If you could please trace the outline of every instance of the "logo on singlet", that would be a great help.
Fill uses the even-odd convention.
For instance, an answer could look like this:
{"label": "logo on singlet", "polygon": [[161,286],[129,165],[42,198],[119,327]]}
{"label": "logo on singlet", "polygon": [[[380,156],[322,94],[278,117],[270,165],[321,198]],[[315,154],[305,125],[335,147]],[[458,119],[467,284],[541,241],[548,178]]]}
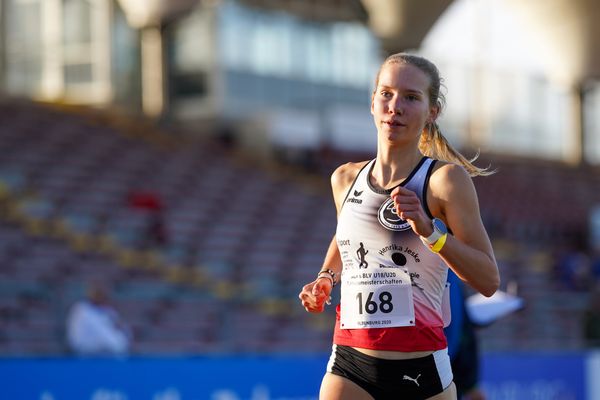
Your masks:
{"label": "logo on singlet", "polygon": [[390,197],[380,206],[378,213],[378,220],[382,226],[389,230],[396,231],[402,231],[407,230],[412,228],[409,223],[398,215],[394,206],[394,202]]}
{"label": "logo on singlet", "polygon": [[351,203],[362,204],[363,201],[364,200],[356,198],[359,197],[363,192],[364,191],[360,191],[354,190],[354,197],[349,197],[346,201],[346,202]]}
{"label": "logo on singlet", "polygon": [[359,259],[359,268],[366,268],[368,267],[368,263],[365,259],[366,255],[369,251],[364,248],[364,244],[360,241],[360,246],[356,253]]}

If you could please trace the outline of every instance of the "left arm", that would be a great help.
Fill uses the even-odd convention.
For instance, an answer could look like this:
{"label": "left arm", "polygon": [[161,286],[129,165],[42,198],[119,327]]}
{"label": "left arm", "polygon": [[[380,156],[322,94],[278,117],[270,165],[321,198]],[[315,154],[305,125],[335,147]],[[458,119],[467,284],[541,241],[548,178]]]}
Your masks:
{"label": "left arm", "polygon": [[[428,204],[433,215],[445,221],[452,234],[448,234],[447,241],[439,253],[448,266],[463,280],[485,296],[491,296],[498,290],[500,280],[497,266],[490,241],[481,219],[476,191],[470,177],[464,169],[454,164],[443,164],[432,173],[428,193]],[[429,236],[433,231],[430,218],[426,214],[415,193],[400,186],[390,194],[394,199],[401,218],[407,220],[416,234],[425,237]]]}

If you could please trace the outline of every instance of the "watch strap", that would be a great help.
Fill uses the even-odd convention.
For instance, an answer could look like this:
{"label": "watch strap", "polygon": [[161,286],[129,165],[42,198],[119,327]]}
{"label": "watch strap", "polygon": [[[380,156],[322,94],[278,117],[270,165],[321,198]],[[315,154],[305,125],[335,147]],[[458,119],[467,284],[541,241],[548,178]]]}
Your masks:
{"label": "watch strap", "polygon": [[435,226],[432,233],[432,234],[427,237],[420,237],[423,242],[423,243],[430,246],[437,242],[443,235],[442,233],[435,229]]}

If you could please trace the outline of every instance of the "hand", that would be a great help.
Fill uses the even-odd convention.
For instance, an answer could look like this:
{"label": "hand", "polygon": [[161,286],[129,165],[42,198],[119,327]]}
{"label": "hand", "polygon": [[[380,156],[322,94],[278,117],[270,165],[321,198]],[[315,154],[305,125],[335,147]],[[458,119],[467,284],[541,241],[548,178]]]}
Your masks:
{"label": "hand", "polygon": [[413,231],[418,235],[425,237],[430,236],[433,232],[431,220],[425,212],[417,195],[413,191],[398,185],[391,193],[390,196],[394,202],[394,206],[399,217],[405,220],[410,224]]}
{"label": "hand", "polygon": [[326,301],[329,300],[332,289],[332,285],[330,280],[325,278],[319,278],[314,281],[304,286],[299,295],[302,305],[308,312],[317,313],[323,312]]}

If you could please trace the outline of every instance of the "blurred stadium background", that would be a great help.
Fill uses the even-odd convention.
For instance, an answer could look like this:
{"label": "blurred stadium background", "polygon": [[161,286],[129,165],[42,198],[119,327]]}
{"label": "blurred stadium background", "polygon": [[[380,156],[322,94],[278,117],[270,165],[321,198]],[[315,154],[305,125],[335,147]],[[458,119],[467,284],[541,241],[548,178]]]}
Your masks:
{"label": "blurred stadium background", "polygon": [[[314,277],[335,227],[335,212],[328,185],[330,172],[340,163],[372,157],[376,144],[368,105],[376,68],[388,53],[409,50],[428,56],[439,66],[446,79],[448,105],[440,125],[451,142],[469,156],[481,151],[479,164],[499,169],[494,176],[475,179],[484,220],[494,244],[504,289],[523,297],[526,307],[478,331],[483,355],[483,383],[490,399],[599,399],[600,357],[594,349],[600,342],[585,340],[583,319],[600,279],[600,53],[597,45],[600,5],[591,0],[320,0],[1,0],[0,5],[0,329],[0,397],[14,399],[156,399],[315,399],[331,343],[333,313],[307,315],[296,300],[300,287]],[[134,329],[132,355],[118,359],[81,359],[71,355],[64,340],[67,308],[83,296],[86,282],[97,277],[109,281],[115,305]]]}

